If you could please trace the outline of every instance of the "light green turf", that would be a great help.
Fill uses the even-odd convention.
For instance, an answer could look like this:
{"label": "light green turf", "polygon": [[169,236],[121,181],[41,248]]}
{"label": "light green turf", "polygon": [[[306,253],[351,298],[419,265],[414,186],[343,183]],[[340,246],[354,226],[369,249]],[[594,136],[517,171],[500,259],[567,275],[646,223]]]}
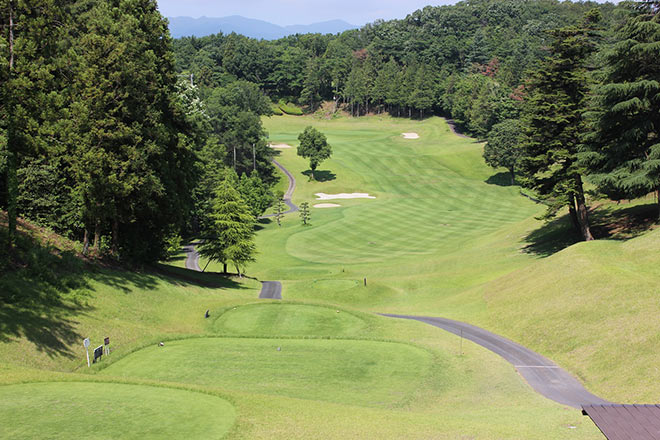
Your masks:
{"label": "light green turf", "polygon": [[230,309],[223,313],[213,324],[214,332],[244,335],[256,335],[260,334],[284,336],[332,336],[336,337],[357,336],[365,330],[367,326],[365,320],[345,311],[327,307],[299,304],[274,303],[266,304],[253,304]]}
{"label": "light green turf", "polygon": [[194,392],[158,387],[103,383],[54,382],[4,386],[0,386],[0,439],[58,439],[67,440],[80,438],[91,439],[151,439],[174,438],[199,439],[221,439],[227,434],[235,420],[235,409],[226,401],[214,396]]}
{"label": "light green turf", "polygon": [[[469,304],[446,301],[466,290],[531,263],[536,257],[519,252],[525,232],[536,225],[530,218],[542,210],[532,202],[520,196],[518,187],[502,186],[486,182],[496,173],[482,162],[482,144],[452,135],[443,119],[433,118],[420,122],[383,117],[349,118],[327,121],[310,118],[265,118],[265,125],[273,142],[298,145],[297,136],[309,124],[325,133],[333,149],[332,159],[323,162],[318,173],[319,181],[308,182],[308,162],[296,155],[295,149],[281,150],[278,160],[292,172],[298,181],[294,202],[316,204],[315,193],[367,192],[377,199],[334,200],[341,208],[312,210],[312,227],[302,227],[297,214],[287,215],[280,228],[273,221],[258,233],[259,260],[247,272],[261,279],[283,280],[285,299],[312,300],[381,312],[452,314],[445,304],[452,304],[458,317],[484,313],[485,302],[472,298]],[[402,132],[418,132],[419,140],[403,140]]]}
{"label": "light green turf", "polygon": [[[318,182],[307,182],[307,163],[291,150],[283,150],[278,159],[299,179],[294,201],[315,203],[314,192],[370,192],[377,199],[336,201],[342,208],[322,210],[312,208],[312,227],[302,227],[297,214],[287,215],[281,227],[265,222],[257,235],[258,262],[248,268],[248,275],[265,280],[283,280],[285,304],[273,305],[270,300],[255,305],[259,284],[253,279],[230,279],[210,288],[217,275],[199,275],[174,267],[175,279],[159,275],[103,271],[90,275],[86,300],[65,313],[50,315],[59,326],[43,325],[46,315],[28,321],[15,318],[9,323],[27,322],[0,345],[0,383],[52,380],[96,380],[130,382],[202,390],[230,400],[236,409],[236,423],[228,439],[390,439],[461,439],[601,439],[597,429],[578,412],[554,403],[535,393],[505,360],[484,349],[457,337],[425,324],[375,316],[372,312],[413,313],[453,317],[489,326],[489,320],[502,310],[486,287],[535,265],[541,256],[522,251],[525,236],[540,225],[532,217],[543,210],[519,195],[518,188],[498,186],[493,171],[482,164],[481,145],[452,135],[444,121],[436,117],[422,122],[377,117],[329,121],[284,116],[265,121],[272,140],[297,145],[296,137],[308,125],[314,125],[327,135],[335,154],[321,165]],[[108,334],[113,340],[113,354],[91,369],[83,367],[82,335],[98,343]],[[45,356],[39,330],[45,327],[58,332],[64,351]],[[403,140],[401,132],[418,132],[420,140]],[[527,300],[521,297],[518,307],[524,310]],[[4,316],[19,316],[3,309]],[[202,317],[208,308],[211,319]]]}
{"label": "light green turf", "polygon": [[189,383],[231,390],[286,396],[356,405],[388,407],[400,405],[415,393],[430,372],[433,356],[428,352],[409,345],[393,343],[345,340],[243,339],[231,339],[205,338],[169,342],[163,347],[147,347],[104,369],[103,374],[128,377],[138,377],[171,382]]}

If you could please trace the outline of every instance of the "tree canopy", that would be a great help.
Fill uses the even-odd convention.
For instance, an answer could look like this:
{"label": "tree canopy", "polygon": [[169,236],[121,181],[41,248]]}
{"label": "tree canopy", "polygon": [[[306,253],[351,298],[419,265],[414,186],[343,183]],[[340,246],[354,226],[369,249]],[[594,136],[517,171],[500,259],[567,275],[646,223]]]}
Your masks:
{"label": "tree canopy", "polygon": [[300,144],[297,149],[297,154],[304,158],[309,159],[311,172],[310,179],[314,181],[314,172],[317,168],[319,164],[330,157],[332,153],[331,147],[327,142],[326,136],[311,126],[308,126],[298,137]]}

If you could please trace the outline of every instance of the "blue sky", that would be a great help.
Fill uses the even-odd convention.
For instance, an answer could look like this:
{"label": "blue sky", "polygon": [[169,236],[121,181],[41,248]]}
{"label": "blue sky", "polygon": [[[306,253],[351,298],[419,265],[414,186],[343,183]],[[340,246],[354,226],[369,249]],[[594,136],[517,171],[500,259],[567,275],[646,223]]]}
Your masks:
{"label": "blue sky", "polygon": [[403,18],[408,14],[427,5],[443,5],[456,3],[457,0],[277,0],[158,0],[159,7],[162,14],[169,17],[180,16],[202,17],[220,17],[232,15],[241,15],[248,18],[260,19],[280,25],[305,24],[335,19],[342,19],[354,25],[362,25],[380,18],[384,19]]}

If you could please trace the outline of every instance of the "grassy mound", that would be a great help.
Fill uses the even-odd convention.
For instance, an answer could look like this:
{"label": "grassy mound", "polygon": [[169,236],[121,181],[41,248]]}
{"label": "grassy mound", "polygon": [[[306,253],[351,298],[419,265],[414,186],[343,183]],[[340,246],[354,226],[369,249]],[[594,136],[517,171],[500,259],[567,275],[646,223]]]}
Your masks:
{"label": "grassy mound", "polygon": [[4,421],[0,425],[0,438],[9,439],[43,438],[54,439],[97,438],[147,439],[178,438],[197,439],[222,438],[232,427],[235,417],[235,410],[229,403],[217,397],[198,393],[158,387],[102,383],[54,382],[4,386],[0,387],[0,412]]}
{"label": "grassy mound", "polygon": [[224,313],[214,322],[213,328],[216,332],[243,335],[314,336],[336,336],[334,337],[357,335],[363,331],[367,325],[365,321],[352,314],[332,308],[309,305],[278,303],[270,303],[268,304],[252,304],[230,309]]}
{"label": "grassy mound", "polygon": [[433,359],[429,352],[409,345],[379,342],[344,340],[237,339],[208,338],[168,342],[164,347],[149,347],[132,354],[103,370],[102,374],[116,376],[145,378],[173,382],[190,383],[231,390],[277,395],[366,406],[390,406],[403,402],[416,391],[430,372]]}

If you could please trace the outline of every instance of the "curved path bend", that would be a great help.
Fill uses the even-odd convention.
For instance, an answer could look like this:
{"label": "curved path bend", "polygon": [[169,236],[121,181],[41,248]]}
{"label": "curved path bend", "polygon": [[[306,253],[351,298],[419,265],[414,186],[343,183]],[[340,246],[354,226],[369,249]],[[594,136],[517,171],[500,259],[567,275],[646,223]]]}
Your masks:
{"label": "curved path bend", "polygon": [[442,329],[470,340],[499,355],[513,365],[519,373],[533,389],[547,398],[565,405],[580,409],[587,405],[606,405],[611,403],[592,394],[584,388],[582,384],[566,371],[547,358],[508,339],[467,323],[442,318],[385,314],[381,316],[419,321]]}
{"label": "curved path bend", "polygon": [[[272,161],[286,176],[289,182],[288,189],[284,195],[283,199],[285,203],[290,209],[281,214],[287,214],[299,211],[298,210],[298,207],[292,203],[292,197],[296,187],[296,181],[292,174],[284,167],[274,159]],[[265,215],[259,218],[273,218],[277,214],[268,214],[270,215]]]}

